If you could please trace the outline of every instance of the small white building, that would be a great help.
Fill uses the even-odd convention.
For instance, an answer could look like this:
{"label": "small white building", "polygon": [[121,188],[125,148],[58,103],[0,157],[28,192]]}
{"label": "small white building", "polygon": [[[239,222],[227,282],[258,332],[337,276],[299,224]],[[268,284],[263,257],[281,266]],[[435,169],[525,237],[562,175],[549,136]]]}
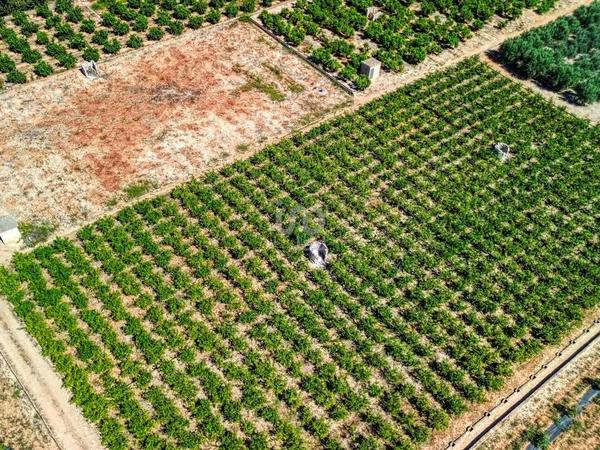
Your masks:
{"label": "small white building", "polygon": [[360,74],[367,76],[369,80],[373,80],[379,77],[381,68],[381,62],[375,58],[371,57],[362,62],[360,68]]}
{"label": "small white building", "polygon": [[4,216],[0,218],[0,245],[5,244],[3,245],[15,244],[19,242],[21,238],[21,236],[16,219],[11,216]]}

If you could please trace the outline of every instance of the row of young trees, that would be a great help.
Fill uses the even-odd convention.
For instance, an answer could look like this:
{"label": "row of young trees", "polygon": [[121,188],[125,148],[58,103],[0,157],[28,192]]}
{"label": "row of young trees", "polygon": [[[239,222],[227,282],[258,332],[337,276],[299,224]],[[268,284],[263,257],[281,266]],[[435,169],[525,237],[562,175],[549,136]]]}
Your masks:
{"label": "row of young trees", "polygon": [[588,103],[597,102],[600,98],[600,1],[595,1],[590,5],[579,8],[570,16],[560,18],[549,24],[530,31],[516,38],[510,39],[503,43],[500,50],[504,60],[525,76],[536,80],[556,91],[573,90],[581,102]]}
{"label": "row of young trees", "polygon": [[8,15],[15,12],[28,10],[36,6],[46,3],[47,0],[3,0],[0,4],[0,16]]}
{"label": "row of young trees", "polygon": [[[253,157],[176,188],[171,194],[147,200],[83,228],[74,239],[62,239],[14,258],[12,270],[0,270],[0,290],[60,372],[85,416],[97,425],[108,448],[269,448],[270,443],[285,448],[416,448],[492,390],[499,390],[514,365],[529,359],[547,344],[557,342],[588,309],[597,306],[593,206],[598,193],[594,179],[600,130],[555,108],[472,58],[449,70],[432,75],[351,113],[267,148]],[[325,240],[332,254],[325,270],[312,269],[304,254],[304,245],[317,238]],[[503,164],[493,152],[492,142],[509,142],[516,156]]]}
{"label": "row of young trees", "polygon": [[[74,68],[80,61],[98,61],[102,55],[111,55],[120,52],[124,47],[139,48],[147,41],[157,41],[168,35],[180,35],[187,29],[198,29],[207,23],[216,24],[224,17],[230,18],[254,12],[258,7],[272,5],[272,0],[245,0],[239,1],[209,0],[109,0],[102,2],[98,13],[100,17],[77,5],[71,0],[58,0],[52,5],[42,0],[23,4],[17,8],[10,8],[11,16],[0,17],[0,39],[8,45],[9,54],[0,54],[0,73],[7,73],[6,80],[10,83],[24,83],[34,75],[40,77],[49,76],[57,70]],[[17,68],[20,63],[31,65],[31,70]],[[30,36],[35,36],[35,44],[30,44]]]}
{"label": "row of young trees", "polygon": [[[404,63],[417,64],[425,59],[428,54],[441,52],[445,48],[455,47],[470,36],[472,32],[481,28],[497,14],[507,20],[520,16],[524,7],[535,8],[540,12],[546,11],[554,4],[554,0],[507,1],[499,2],[488,0],[450,1],[419,1],[416,8],[413,2],[404,2],[396,0],[385,0],[374,2],[370,0],[299,0],[290,8],[284,8],[274,15],[263,10],[260,16],[263,24],[272,31],[286,39],[291,45],[298,46],[304,44],[307,37],[317,42],[316,48],[310,50],[310,57],[324,68],[362,90],[370,84],[358,73],[361,62],[371,56],[378,58],[388,70],[401,71]],[[364,37],[376,44],[376,51],[368,45],[358,48],[353,43],[357,37]],[[368,20],[367,9],[374,6],[383,14],[375,20]]]}

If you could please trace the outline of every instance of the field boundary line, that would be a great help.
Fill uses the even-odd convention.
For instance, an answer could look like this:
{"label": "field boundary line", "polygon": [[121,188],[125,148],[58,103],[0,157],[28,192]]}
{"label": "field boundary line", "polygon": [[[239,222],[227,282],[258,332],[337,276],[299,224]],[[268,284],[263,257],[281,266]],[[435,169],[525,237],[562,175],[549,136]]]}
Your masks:
{"label": "field boundary line", "polygon": [[26,383],[28,387],[24,391],[34,407],[38,415],[49,430],[50,435],[60,450],[94,450],[103,448],[96,426],[85,419],[79,407],[71,401],[71,392],[65,387],[61,378],[48,357],[44,356],[38,344],[32,336],[28,333],[20,319],[16,317],[12,307],[4,297],[0,303],[0,353],[21,387]]}
{"label": "field boundary line", "polygon": [[326,77],[338,87],[351,96],[355,95],[356,91],[342,82],[334,76],[326,71],[318,65],[312,62],[309,58],[288,44],[282,39],[269,30],[260,23],[251,15],[249,22],[268,35],[297,57]]}
{"label": "field boundary line", "polygon": [[[596,318],[575,337],[568,340],[566,344],[556,351],[553,357],[538,366],[537,370],[529,375],[528,379],[515,388],[509,395],[503,398],[490,409],[483,413],[481,417],[468,425],[463,433],[448,443],[445,449],[459,448],[464,449],[474,449],[484,442],[489,433],[507,420],[537,392],[557,376],[587,349],[600,342],[600,318]],[[534,385],[530,385],[540,376],[544,377]],[[581,338],[592,333],[590,337],[586,339]],[[524,391],[527,385],[531,386]]]}

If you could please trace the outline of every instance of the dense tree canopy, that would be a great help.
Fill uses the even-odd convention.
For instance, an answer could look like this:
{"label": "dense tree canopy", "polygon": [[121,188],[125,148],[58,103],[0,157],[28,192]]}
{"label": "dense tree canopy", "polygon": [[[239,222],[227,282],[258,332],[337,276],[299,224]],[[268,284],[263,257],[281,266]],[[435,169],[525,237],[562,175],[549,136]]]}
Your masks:
{"label": "dense tree canopy", "polygon": [[[424,60],[428,54],[441,52],[445,48],[455,47],[496,15],[509,20],[520,15],[525,7],[535,8],[540,12],[547,11],[556,0],[529,0],[525,2],[518,0],[420,0],[299,0],[290,8],[285,8],[275,15],[263,10],[260,16],[263,24],[277,34],[283,36],[291,45],[298,46],[306,42],[307,35],[319,46],[309,56],[330,72],[336,72],[342,78],[357,87],[362,85],[358,72],[361,61],[372,55],[381,60],[386,69],[397,71],[402,69],[404,63],[416,64]],[[368,20],[367,9],[372,6],[379,8],[380,16],[375,20]],[[360,37],[368,38],[374,46],[368,45],[356,49],[355,39]],[[350,50],[343,53],[338,53],[340,39],[346,40]]]}
{"label": "dense tree canopy", "polygon": [[589,6],[577,9],[572,16],[563,17],[545,26],[534,29],[516,38],[508,40],[501,45],[501,54],[505,61],[529,78],[537,80],[556,91],[573,90],[582,102],[594,102],[600,100],[600,1],[596,1]]}

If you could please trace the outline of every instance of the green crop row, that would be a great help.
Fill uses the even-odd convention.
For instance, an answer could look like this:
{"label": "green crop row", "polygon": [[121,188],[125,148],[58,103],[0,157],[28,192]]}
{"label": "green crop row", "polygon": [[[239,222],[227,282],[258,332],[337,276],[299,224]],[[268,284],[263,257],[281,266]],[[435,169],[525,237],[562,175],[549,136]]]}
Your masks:
{"label": "green crop row", "polygon": [[[84,61],[98,61],[102,56],[119,53],[123,48],[140,48],[148,41],[157,41],[168,35],[180,35],[187,29],[197,29],[205,25],[218,23],[224,17],[230,18],[251,13],[258,7],[272,4],[270,0],[263,0],[261,4],[254,0],[158,0],[109,0],[101,2],[98,14],[78,6],[71,0],[57,0],[52,7],[46,2],[36,2],[34,11],[15,10],[11,16],[0,17],[0,43],[5,42],[8,52],[0,54],[0,73],[6,73],[6,81],[13,84],[24,83],[33,77],[46,77],[58,70],[70,69]],[[21,63],[31,68],[27,69],[18,67]]]}
{"label": "green crop row", "polygon": [[[455,1],[409,1],[387,0],[375,2],[371,0],[299,0],[290,8],[284,8],[278,13],[261,12],[260,18],[265,26],[292,44],[309,53],[310,58],[330,72],[334,73],[361,91],[369,86],[369,80],[359,73],[361,62],[372,56],[378,58],[389,71],[401,71],[404,63],[415,64],[423,61],[428,54],[436,54],[447,48],[454,48],[498,15],[506,21],[520,16],[524,8],[534,8],[540,13],[548,10],[555,4],[554,0],[503,1],[483,0]],[[356,43],[358,37],[365,38],[373,45]],[[368,17],[369,8],[375,8],[376,17]]]}
{"label": "green crop row", "polygon": [[[61,239],[14,257],[12,269],[0,269],[0,291],[61,375],[86,417],[97,426],[108,448],[331,448],[420,448],[491,391],[501,390],[514,369],[563,336],[598,306],[597,228],[600,130],[556,108],[473,58],[367,104],[361,109],[269,147],[251,157],[176,188],[171,193],[136,204],[80,230],[74,239]],[[327,243],[331,256],[324,270],[312,267],[304,253],[306,244],[318,238]],[[504,162],[494,153],[494,142],[508,142],[514,155]]]}

